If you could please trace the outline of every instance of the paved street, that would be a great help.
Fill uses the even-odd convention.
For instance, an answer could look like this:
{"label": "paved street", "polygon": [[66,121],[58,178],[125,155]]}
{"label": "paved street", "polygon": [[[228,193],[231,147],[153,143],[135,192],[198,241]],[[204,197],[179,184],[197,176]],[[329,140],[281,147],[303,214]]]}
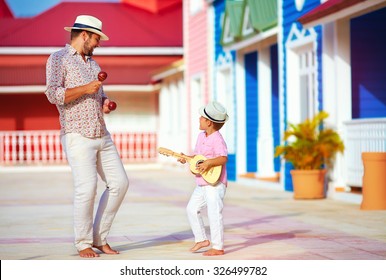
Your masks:
{"label": "paved street", "polygon": [[[291,193],[269,189],[265,186],[230,183],[226,195],[224,212],[225,232],[225,255],[213,257],[210,259],[253,260],[386,260],[386,211],[364,211],[359,209],[359,204],[328,199],[307,201],[303,200],[294,200]],[[120,255],[112,256],[102,254],[99,259],[144,260],[204,260],[208,258],[199,253],[188,252],[194,241],[185,213],[185,208],[194,184],[193,179],[187,170],[180,168],[163,168],[152,165],[146,168],[128,165],[127,170],[130,180],[129,190],[110,233],[109,244],[120,251]],[[31,171],[2,168],[0,172],[0,260],[80,260],[73,245],[72,218],[72,178],[68,168],[35,169]],[[100,181],[98,196],[102,193],[104,186]]]}

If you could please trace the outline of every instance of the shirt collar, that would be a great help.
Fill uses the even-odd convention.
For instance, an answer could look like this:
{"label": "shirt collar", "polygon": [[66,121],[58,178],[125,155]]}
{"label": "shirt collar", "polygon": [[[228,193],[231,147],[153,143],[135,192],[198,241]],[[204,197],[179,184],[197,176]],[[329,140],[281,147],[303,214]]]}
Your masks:
{"label": "shirt collar", "polygon": [[[69,44],[66,44],[66,48],[69,54],[75,55],[78,54],[77,50]],[[90,61],[91,60],[91,56],[85,56],[86,60],[86,61]]]}
{"label": "shirt collar", "polygon": [[66,48],[69,54],[75,55],[77,52],[77,50],[69,44],[66,44]]}

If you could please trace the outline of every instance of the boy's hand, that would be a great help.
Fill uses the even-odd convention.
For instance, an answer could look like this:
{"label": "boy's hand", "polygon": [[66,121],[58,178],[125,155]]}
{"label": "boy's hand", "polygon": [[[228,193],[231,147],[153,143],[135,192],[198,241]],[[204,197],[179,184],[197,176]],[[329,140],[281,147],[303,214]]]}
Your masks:
{"label": "boy's hand", "polygon": [[210,163],[210,160],[206,160],[202,162],[197,165],[197,170],[201,172],[204,172],[208,170],[212,167]]}
{"label": "boy's hand", "polygon": [[227,160],[227,157],[225,156],[219,156],[219,157],[208,159],[198,164],[196,169],[200,172],[205,172],[209,171],[212,167],[226,164]]}
{"label": "boy's hand", "polygon": [[[178,158],[177,161],[183,164],[187,163],[185,162],[187,161],[183,158]],[[184,155],[182,152],[181,155]]]}

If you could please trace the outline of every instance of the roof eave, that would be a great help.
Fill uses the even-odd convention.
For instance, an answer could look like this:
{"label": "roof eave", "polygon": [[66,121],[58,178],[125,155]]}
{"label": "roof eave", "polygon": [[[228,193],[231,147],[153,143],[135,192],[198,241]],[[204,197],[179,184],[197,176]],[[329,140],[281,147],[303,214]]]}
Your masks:
{"label": "roof eave", "polygon": [[223,47],[225,51],[236,51],[241,50],[255,44],[261,44],[264,42],[271,42],[273,39],[276,43],[279,30],[277,26],[261,33],[259,33],[247,39],[243,40],[239,42],[233,43]]}
{"label": "roof eave", "polygon": [[[127,84],[125,85],[106,85],[103,87],[106,92],[145,92],[150,93],[157,92],[161,87],[157,84],[151,84],[143,85]],[[47,88],[46,85],[24,85],[22,86],[0,86],[0,95],[3,94],[34,94],[38,93],[45,92]]]}
{"label": "roof eave", "polygon": [[[183,47],[104,47],[95,50],[95,55],[116,56],[116,55],[139,56],[156,56],[160,55],[171,56],[183,56]],[[0,55],[48,55],[61,49],[63,47],[0,47]]]}
{"label": "roof eave", "polygon": [[333,9],[327,10],[323,13],[321,12],[318,14],[314,14],[312,10],[299,18],[298,21],[302,24],[304,28],[310,28],[318,25],[322,25],[331,22],[341,19],[354,16],[352,15],[358,16],[362,14],[367,13],[371,10],[379,9],[381,7],[386,5],[386,0],[370,0],[372,1],[366,0],[368,1],[363,1],[358,3],[341,9],[337,11]]}

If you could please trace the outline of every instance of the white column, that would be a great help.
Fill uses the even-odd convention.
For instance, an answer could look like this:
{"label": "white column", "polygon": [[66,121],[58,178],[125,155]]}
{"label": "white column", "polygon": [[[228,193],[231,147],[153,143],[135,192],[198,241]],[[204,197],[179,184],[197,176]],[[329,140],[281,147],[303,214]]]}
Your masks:
{"label": "white column", "polygon": [[236,155],[237,157],[236,162],[237,166],[236,168],[237,174],[244,174],[247,172],[246,159],[247,152],[246,147],[246,101],[245,78],[244,57],[244,53],[237,52],[235,68],[236,97],[237,102],[236,103],[237,119],[236,128],[237,126],[236,149]]}
{"label": "white column", "polygon": [[169,135],[170,125],[169,114],[170,106],[169,97],[170,99],[169,93],[169,89],[168,84],[164,84],[161,88],[160,90],[159,97],[159,108],[160,106],[159,115],[159,127],[158,125],[159,131],[159,146],[164,147],[169,143]]}
{"label": "white column", "polygon": [[258,107],[259,121],[257,142],[258,152],[258,170],[257,177],[262,178],[271,178],[275,177],[274,166],[274,152],[273,141],[272,118],[272,93],[271,88],[272,84],[271,77],[270,52],[270,48],[265,48],[259,51],[258,70],[258,91],[259,109]]}
{"label": "white column", "polygon": [[179,112],[180,126],[179,130],[180,136],[180,142],[181,142],[179,146],[181,152],[185,152],[185,154],[188,150],[188,141],[189,143],[188,136],[187,128],[188,120],[186,111],[188,106],[188,105],[185,86],[183,78],[183,76],[181,76],[177,81],[178,94],[180,95],[179,102],[180,102],[179,107]]}
{"label": "white column", "polygon": [[[330,115],[326,122],[327,126],[332,126],[339,134],[343,140],[346,138],[345,131],[344,122],[352,119],[352,109],[351,68],[350,24],[349,20],[341,20],[326,26],[324,34],[324,41],[334,42],[328,45],[324,44],[324,52],[329,52],[323,57],[324,74],[323,78],[325,87],[323,96],[324,100],[324,108]],[[330,190],[334,192],[338,187],[349,191],[347,184],[347,171],[346,157],[338,153],[337,155],[334,167],[330,174],[331,179]],[[344,106],[338,106],[335,104],[344,104]],[[331,65],[331,59],[333,63]]]}

